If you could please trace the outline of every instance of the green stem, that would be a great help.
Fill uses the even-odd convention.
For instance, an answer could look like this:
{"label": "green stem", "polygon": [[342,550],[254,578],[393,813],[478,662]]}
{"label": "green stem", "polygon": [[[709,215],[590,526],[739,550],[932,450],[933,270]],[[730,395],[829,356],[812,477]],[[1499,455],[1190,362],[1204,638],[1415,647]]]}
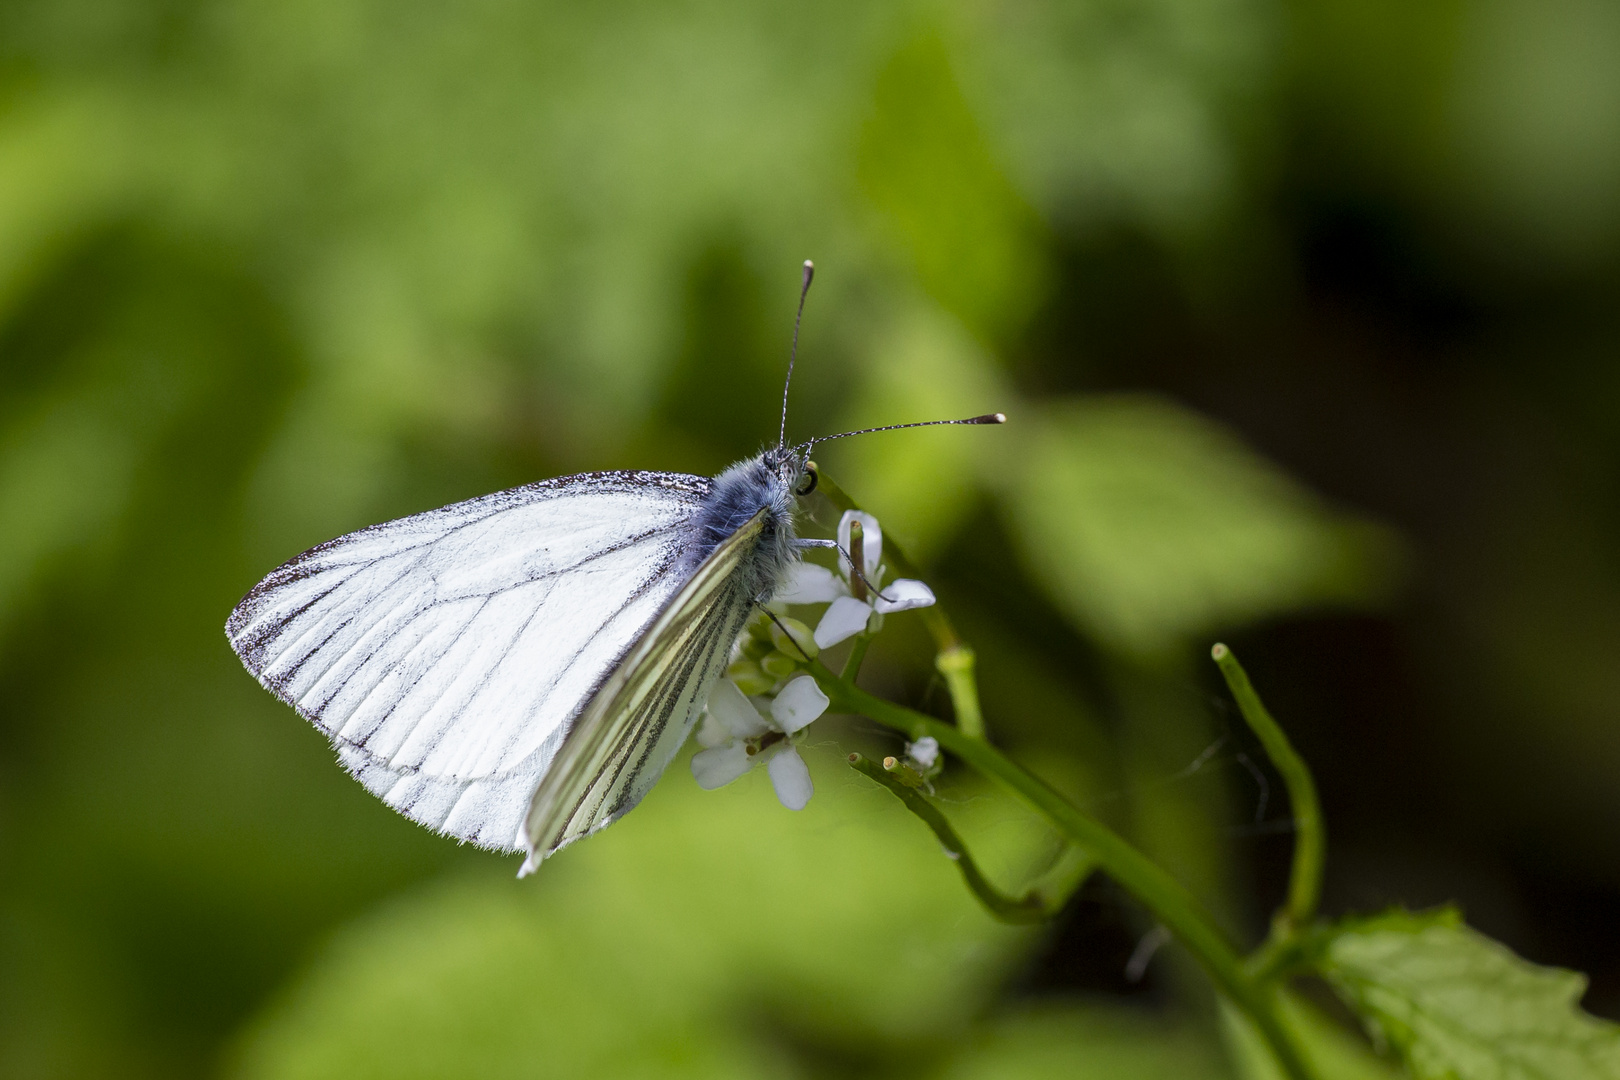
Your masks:
{"label": "green stem", "polygon": [[984,723],[979,701],[974,670],[976,657],[972,649],[959,642],[938,652],[935,662],[936,667],[945,679],[953,704],[957,727],[966,735],[981,740],[985,738]]}
{"label": "green stem", "polygon": [[852,753],[849,758],[852,767],[886,788],[933,831],[948,857],[955,861],[966,884],[991,915],[1002,921],[1015,924],[1039,923],[1053,916],[1062,906],[1061,899],[1054,905],[1033,890],[1022,897],[1015,898],[1003,893],[985,877],[962,839],[942,813],[919,792],[875,762],[857,753]]}
{"label": "green stem", "polygon": [[914,740],[930,734],[947,750],[1008,788],[1094,858],[1098,866],[1141,901],[1192,953],[1226,996],[1254,1021],[1287,1076],[1295,1080],[1313,1080],[1313,1074],[1280,1014],[1276,989],[1258,984],[1248,975],[1233,946],[1215,926],[1196,899],[1176,880],[1112,830],[1081,812],[1046,784],[1013,762],[985,741],[965,735],[958,728],[874,696],[838,678],[819,661],[809,667],[836,710],[864,715]]}
{"label": "green stem", "polygon": [[868,648],[870,644],[872,635],[863,632],[855,638],[849,655],[843,667],[840,677],[853,683],[856,679]]}
{"label": "green stem", "polygon": [[1308,766],[1294,749],[1283,731],[1262,703],[1246,673],[1233,654],[1224,644],[1215,644],[1212,653],[1244,718],[1256,735],[1287,786],[1297,831],[1287,902],[1283,912],[1285,934],[1308,925],[1315,915],[1320,895],[1325,858],[1326,837],[1325,826],[1316,789]]}

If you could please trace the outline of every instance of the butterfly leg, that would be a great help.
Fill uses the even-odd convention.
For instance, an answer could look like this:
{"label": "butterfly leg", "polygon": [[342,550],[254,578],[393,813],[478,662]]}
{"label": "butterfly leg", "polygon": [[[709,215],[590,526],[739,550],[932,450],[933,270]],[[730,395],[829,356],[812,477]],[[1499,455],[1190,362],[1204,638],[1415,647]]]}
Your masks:
{"label": "butterfly leg", "polygon": [[781,620],[766,604],[756,598],[753,602],[783,633],[787,640],[791,642],[807,663],[813,659],[800,643],[798,639]]}

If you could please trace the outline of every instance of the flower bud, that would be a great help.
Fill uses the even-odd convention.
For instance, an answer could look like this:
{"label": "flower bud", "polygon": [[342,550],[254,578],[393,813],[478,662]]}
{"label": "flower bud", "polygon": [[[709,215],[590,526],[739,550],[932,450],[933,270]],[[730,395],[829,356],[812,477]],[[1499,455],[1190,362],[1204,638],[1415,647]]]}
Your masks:
{"label": "flower bud", "polygon": [[759,661],[759,668],[774,681],[791,676],[798,670],[798,658],[780,652],[772,651]]}
{"label": "flower bud", "polygon": [[727,677],[731,679],[746,696],[753,696],[767,693],[775,686],[776,678],[765,674],[758,663],[744,658],[733,663],[727,668]]}
{"label": "flower bud", "polygon": [[815,642],[813,632],[805,623],[793,618],[782,618],[773,622],[770,627],[770,639],[776,650],[797,659],[814,659],[818,654],[819,648]]}

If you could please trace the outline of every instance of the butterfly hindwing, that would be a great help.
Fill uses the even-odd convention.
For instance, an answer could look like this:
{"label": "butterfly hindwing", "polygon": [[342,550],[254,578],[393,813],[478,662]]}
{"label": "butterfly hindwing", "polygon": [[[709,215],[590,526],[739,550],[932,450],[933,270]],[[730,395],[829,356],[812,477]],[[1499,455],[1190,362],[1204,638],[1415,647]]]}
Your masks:
{"label": "butterfly hindwing", "polygon": [[754,556],[767,514],[763,509],[716,547],[594,697],[564,743],[534,796],[526,822],[527,841],[532,854],[526,868],[556,849],[607,825],[634,806],[646,793],[685,740],[715,680],[722,673],[755,602],[737,569]]}
{"label": "butterfly hindwing", "polygon": [[362,530],[312,549],[270,574],[236,607],[226,627],[232,645],[258,680],[329,736],[345,765],[369,788],[407,816],[453,836],[498,849],[513,850],[531,796],[581,712],[683,585],[681,552],[710,480],[678,473],[593,473],[534,484]]}

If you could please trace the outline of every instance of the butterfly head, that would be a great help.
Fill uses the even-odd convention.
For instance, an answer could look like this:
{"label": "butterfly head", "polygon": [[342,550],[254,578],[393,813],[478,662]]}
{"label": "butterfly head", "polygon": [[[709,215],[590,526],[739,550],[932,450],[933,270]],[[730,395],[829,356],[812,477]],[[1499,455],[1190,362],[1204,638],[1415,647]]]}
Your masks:
{"label": "butterfly head", "polygon": [[693,521],[691,538],[686,549],[687,560],[694,567],[734,533],[762,514],[757,545],[743,573],[753,596],[772,592],[796,557],[794,520],[797,510],[797,495],[808,493],[812,485],[810,467],[802,448],[769,448],[753,458],[738,462],[714,478]]}
{"label": "butterfly head", "polygon": [[814,463],[809,460],[809,444],[796,447],[777,447],[764,451],[759,460],[761,466],[773,476],[779,484],[794,496],[802,498],[812,493],[817,486],[818,476]]}

